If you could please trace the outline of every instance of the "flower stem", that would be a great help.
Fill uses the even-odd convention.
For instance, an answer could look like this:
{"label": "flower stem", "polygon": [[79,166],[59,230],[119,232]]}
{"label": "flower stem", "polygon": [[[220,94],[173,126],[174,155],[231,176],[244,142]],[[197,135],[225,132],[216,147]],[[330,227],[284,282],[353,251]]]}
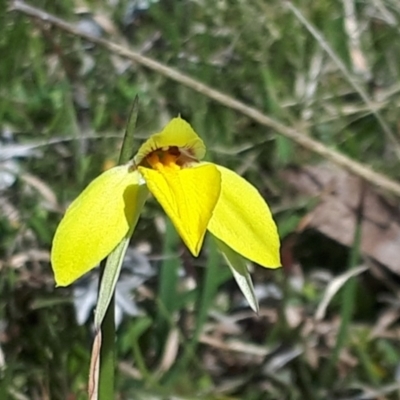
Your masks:
{"label": "flower stem", "polygon": [[115,379],[114,375],[115,369],[115,320],[114,316],[115,300],[113,295],[101,326],[102,336],[102,344],[100,354],[99,384],[98,399],[101,400],[108,400],[114,398]]}
{"label": "flower stem", "polygon": [[[100,353],[99,377],[98,400],[109,400],[115,398],[115,317],[115,296],[113,295],[109,304],[104,318],[101,324],[102,342]],[[138,97],[136,96],[134,100],[126,129],[120,153],[119,161],[119,165],[127,163],[132,158],[132,154],[134,135],[138,112]],[[102,277],[106,263],[104,260],[99,268],[101,268],[100,277]]]}

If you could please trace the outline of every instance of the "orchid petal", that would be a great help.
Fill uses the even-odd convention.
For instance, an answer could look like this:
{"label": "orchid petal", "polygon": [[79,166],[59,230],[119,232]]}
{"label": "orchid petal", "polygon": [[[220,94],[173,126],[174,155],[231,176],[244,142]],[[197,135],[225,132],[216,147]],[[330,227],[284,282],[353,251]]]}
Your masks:
{"label": "orchid petal", "polygon": [[128,232],[130,228],[137,220],[147,192],[145,185],[141,184],[141,175],[136,171],[130,172],[128,166],[118,166],[105,172],[91,182],[88,186],[70,206],[59,225],[54,237],[51,258],[52,267],[54,271],[57,286],[67,286],[93,268],[112,251]]}
{"label": "orchid petal", "polygon": [[140,167],[139,168],[145,179],[149,190],[156,198],[172,221],[179,234],[193,255],[197,256],[201,248],[206,230],[214,208],[218,200],[220,189],[220,174],[215,166],[211,164],[190,168],[179,169],[164,167],[156,170]]}
{"label": "orchid petal", "polygon": [[143,143],[134,159],[135,163],[139,164],[147,155],[156,150],[175,146],[183,150],[185,150],[196,159],[199,160],[203,158],[205,153],[205,146],[203,142],[190,125],[184,120],[179,117],[171,120],[161,132],[153,135],[144,143]]}
{"label": "orchid petal", "polygon": [[221,191],[219,199],[209,223],[208,230],[215,236],[235,251],[248,259],[268,268],[276,268],[280,266],[279,243],[279,239],[275,223],[272,218],[269,208],[255,187],[234,172],[221,166],[216,166],[221,175]]}

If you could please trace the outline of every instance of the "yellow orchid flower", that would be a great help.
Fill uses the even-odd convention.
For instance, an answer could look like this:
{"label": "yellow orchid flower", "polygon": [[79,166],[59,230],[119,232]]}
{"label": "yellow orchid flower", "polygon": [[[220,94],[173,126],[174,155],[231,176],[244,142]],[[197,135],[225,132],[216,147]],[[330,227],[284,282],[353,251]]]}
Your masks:
{"label": "yellow orchid flower", "polygon": [[57,286],[67,286],[93,268],[114,249],[119,242],[131,231],[136,223],[149,190],[153,194],[172,221],[182,239],[194,256],[198,256],[207,230],[216,237],[222,251],[228,250],[267,268],[276,268],[280,266],[279,249],[279,239],[276,227],[268,207],[256,188],[234,172],[213,163],[200,162],[205,153],[205,145],[187,122],[180,118],[173,118],[161,132],[153,135],[142,145],[131,163],[127,165],[114,167],[97,177],[70,206],[57,229],[53,242],[51,260]]}

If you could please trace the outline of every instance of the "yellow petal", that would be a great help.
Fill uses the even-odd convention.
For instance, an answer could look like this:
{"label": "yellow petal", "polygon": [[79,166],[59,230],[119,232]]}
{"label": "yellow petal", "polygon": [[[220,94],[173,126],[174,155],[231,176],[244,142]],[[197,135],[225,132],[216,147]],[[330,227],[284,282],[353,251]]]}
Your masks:
{"label": "yellow petal", "polygon": [[215,236],[238,253],[248,259],[268,268],[275,268],[280,266],[279,243],[279,239],[276,226],[272,218],[269,208],[255,187],[234,172],[220,166],[216,166],[221,174],[221,191],[219,199],[208,226],[209,231]]}
{"label": "yellow petal", "polygon": [[144,143],[143,143],[134,159],[136,164],[140,164],[144,157],[153,151],[174,146],[187,151],[189,155],[193,156],[195,159],[199,160],[203,158],[205,153],[205,147],[203,142],[188,123],[179,117],[171,120],[161,132],[153,135]]}
{"label": "yellow petal", "polygon": [[128,232],[130,226],[137,221],[137,201],[142,206],[143,191],[147,192],[144,185],[138,185],[142,176],[136,171],[130,173],[127,166],[118,166],[105,172],[91,182],[85,190],[74,201],[67,210],[56,231],[53,241],[51,260],[57,286],[67,286],[93,268],[112,251]]}
{"label": "yellow petal", "polygon": [[172,221],[179,234],[193,255],[197,256],[201,248],[206,230],[214,208],[217,202],[220,191],[220,174],[214,165],[209,164],[191,168],[177,169],[165,167],[158,170],[154,170],[142,167],[138,167],[145,179],[149,190],[156,198]]}

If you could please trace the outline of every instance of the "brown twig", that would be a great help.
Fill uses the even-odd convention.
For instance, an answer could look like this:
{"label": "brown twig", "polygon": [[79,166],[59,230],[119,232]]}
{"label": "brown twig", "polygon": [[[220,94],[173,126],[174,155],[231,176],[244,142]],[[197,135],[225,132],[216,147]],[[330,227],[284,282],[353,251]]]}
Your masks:
{"label": "brown twig", "polygon": [[227,107],[237,111],[259,123],[272,129],[295,142],[301,146],[329,160],[374,185],[400,197],[400,184],[386,176],[373,170],[369,167],[351,159],[339,152],[332,149],[302,133],[275,120],[267,116],[257,109],[249,106],[186,75],[172,68],[111,41],[93,36],[83,31],[71,24],[40,9],[31,6],[20,0],[13,0],[11,3],[11,9],[41,20],[57,27],[63,30],[97,44],[107,49],[111,52],[119,55],[148,68],[195,91]]}

